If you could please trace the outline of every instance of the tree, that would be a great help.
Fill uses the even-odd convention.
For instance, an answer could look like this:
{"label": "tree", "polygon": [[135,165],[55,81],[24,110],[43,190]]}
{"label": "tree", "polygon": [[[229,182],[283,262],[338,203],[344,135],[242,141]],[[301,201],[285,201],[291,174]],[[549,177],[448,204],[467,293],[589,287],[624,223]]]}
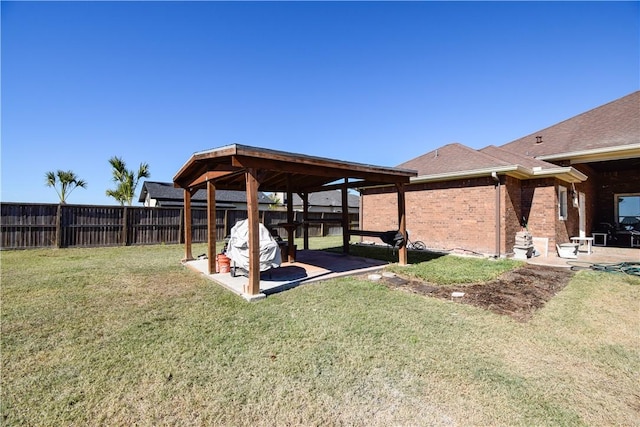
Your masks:
{"label": "tree", "polygon": [[131,206],[138,183],[141,178],[149,178],[150,176],[149,167],[147,163],[141,163],[136,174],[133,170],[128,170],[124,161],[119,157],[115,156],[108,160],[112,168],[113,180],[117,185],[115,189],[108,189],[106,192],[106,196],[115,198],[123,207],[125,202],[130,206]]}
{"label": "tree", "polygon": [[67,171],[57,170],[57,172],[50,171],[45,174],[46,180],[46,186],[54,188],[60,199],[60,204],[65,204],[69,194],[77,187],[86,188],[87,184],[86,181],[79,179],[77,175],[73,171],[69,170]]}

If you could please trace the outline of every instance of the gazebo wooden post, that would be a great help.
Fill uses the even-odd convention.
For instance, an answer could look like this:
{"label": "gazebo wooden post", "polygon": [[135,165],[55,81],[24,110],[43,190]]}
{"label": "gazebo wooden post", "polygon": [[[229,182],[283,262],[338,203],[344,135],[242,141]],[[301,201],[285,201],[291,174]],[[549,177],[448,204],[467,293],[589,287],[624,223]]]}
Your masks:
{"label": "gazebo wooden post", "polygon": [[207,211],[208,233],[208,274],[215,274],[216,254],[216,237],[217,231],[216,208],[216,202],[215,198],[216,190],[214,183],[211,181],[207,181]]}
{"label": "gazebo wooden post", "polygon": [[185,252],[185,256],[182,262],[193,260],[192,249],[192,224],[191,201],[191,193],[189,189],[184,189],[184,234]]}
{"label": "gazebo wooden post", "polygon": [[349,246],[350,236],[349,232],[350,226],[349,220],[348,197],[348,178],[345,178],[344,183],[341,188],[342,204],[342,218],[343,242],[343,253],[348,254],[349,252]]}
{"label": "gazebo wooden post", "polygon": [[303,244],[304,250],[309,250],[309,221],[308,223],[309,217],[309,192],[304,192],[299,194],[301,197],[303,204]]}
{"label": "gazebo wooden post", "polygon": [[293,195],[291,177],[289,173],[287,176],[287,225],[288,223],[287,232],[287,236],[288,262],[295,262],[295,248],[294,244],[295,234],[296,229],[293,225],[294,221],[293,202]]}
{"label": "gazebo wooden post", "polygon": [[257,295],[260,291],[260,253],[259,230],[258,195],[258,190],[259,184],[257,178],[257,170],[253,168],[248,168],[245,174],[246,186],[247,206],[249,233],[249,280],[247,288],[248,295]]}
{"label": "gazebo wooden post", "polygon": [[407,246],[406,244],[407,240],[406,221],[405,202],[405,191],[403,183],[397,183],[396,185],[398,197],[398,214],[399,232],[403,235],[405,243],[399,250],[399,265],[403,266],[407,265],[408,261]]}

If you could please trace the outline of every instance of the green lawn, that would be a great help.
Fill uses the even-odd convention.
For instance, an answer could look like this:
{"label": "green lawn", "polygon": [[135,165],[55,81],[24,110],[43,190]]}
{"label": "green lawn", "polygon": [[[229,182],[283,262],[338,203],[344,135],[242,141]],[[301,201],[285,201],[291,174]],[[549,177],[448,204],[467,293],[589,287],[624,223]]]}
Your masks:
{"label": "green lawn", "polygon": [[[182,246],[160,246],[1,252],[1,416],[3,425],[266,425],[344,425],[367,426],[410,425],[640,425],[640,363],[640,278],[609,273],[581,272],[529,322],[523,324],[478,308],[390,289],[378,283],[350,277],[302,286],[251,304],[180,265]],[[453,270],[465,270],[463,280],[486,280],[517,264],[446,257],[433,257],[402,270],[435,282],[447,282]],[[337,246],[332,240],[312,240],[312,248]],[[194,255],[205,252],[205,245],[194,247]]]}

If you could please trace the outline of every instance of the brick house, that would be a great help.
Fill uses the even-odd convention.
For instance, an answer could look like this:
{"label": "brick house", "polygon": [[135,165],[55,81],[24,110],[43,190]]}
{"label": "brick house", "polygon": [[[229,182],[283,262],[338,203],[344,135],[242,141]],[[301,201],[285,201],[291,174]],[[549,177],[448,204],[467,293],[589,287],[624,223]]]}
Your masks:
{"label": "brick house", "polygon": [[[526,226],[539,243],[544,243],[543,253],[555,251],[555,244],[568,242],[572,236],[590,236],[597,231],[608,232],[608,245],[631,246],[631,232],[640,231],[640,95],[639,91],[499,147],[491,146],[477,150],[456,143],[446,145],[401,164],[401,168],[418,170],[418,174],[406,188],[407,229],[412,240],[422,240],[431,248],[452,250],[459,249],[490,255],[511,255],[516,233]],[[361,189],[361,225],[366,230],[388,230],[397,228],[396,197],[391,187]]]}

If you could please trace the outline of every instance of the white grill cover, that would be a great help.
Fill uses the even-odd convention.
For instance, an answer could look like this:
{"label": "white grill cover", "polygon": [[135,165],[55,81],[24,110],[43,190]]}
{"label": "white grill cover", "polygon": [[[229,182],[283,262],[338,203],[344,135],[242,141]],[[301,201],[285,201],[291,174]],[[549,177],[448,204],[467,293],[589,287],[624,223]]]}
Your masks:
{"label": "white grill cover", "polygon": [[[236,266],[245,270],[249,271],[249,243],[248,245],[249,234],[248,219],[237,221],[231,230],[227,250],[227,256],[234,262]],[[274,239],[266,227],[261,223],[259,223],[260,265],[260,271],[263,271],[280,266],[281,256],[280,250],[278,244]]]}

